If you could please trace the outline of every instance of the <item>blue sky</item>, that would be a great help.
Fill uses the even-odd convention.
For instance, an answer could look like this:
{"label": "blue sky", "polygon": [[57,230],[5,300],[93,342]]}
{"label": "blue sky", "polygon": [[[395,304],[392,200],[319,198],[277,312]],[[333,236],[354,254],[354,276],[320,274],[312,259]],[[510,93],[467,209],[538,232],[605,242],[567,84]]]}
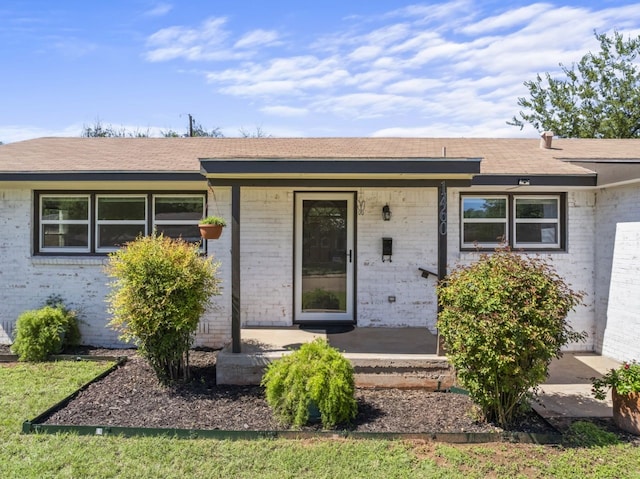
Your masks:
{"label": "blue sky", "polygon": [[100,122],[156,135],[165,130],[186,131],[189,113],[206,128],[220,127],[225,136],[239,136],[239,129],[251,131],[257,127],[274,136],[406,136],[489,137],[538,136],[533,129],[520,130],[505,124],[518,111],[517,98],[528,94],[522,82],[535,78],[536,73],[559,72],[559,62],[569,65],[598,47],[593,32],[610,33],[615,29],[627,35],[640,36],[640,5],[637,1],[615,0],[546,3],[460,0],[431,2],[389,0],[261,1],[198,0],[186,1],[122,0],[100,1],[4,0],[0,5],[0,93],[0,141],[9,142],[43,136],[79,136],[83,126]]}

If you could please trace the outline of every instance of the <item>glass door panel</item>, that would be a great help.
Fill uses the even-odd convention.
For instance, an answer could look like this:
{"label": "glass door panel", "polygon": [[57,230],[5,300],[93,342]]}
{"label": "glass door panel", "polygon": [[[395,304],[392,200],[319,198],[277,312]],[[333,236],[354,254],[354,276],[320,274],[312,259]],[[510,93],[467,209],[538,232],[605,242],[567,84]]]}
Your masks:
{"label": "glass door panel", "polygon": [[297,197],[296,240],[296,319],[301,320],[320,320],[324,321],[339,320],[353,320],[353,237],[352,212],[353,194],[326,194],[299,193]]}

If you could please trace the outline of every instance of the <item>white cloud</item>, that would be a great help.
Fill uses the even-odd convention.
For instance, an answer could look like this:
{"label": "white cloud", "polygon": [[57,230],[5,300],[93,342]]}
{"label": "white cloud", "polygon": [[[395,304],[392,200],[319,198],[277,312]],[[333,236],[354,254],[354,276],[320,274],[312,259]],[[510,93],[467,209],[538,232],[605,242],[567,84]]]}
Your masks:
{"label": "white cloud", "polygon": [[234,44],[234,48],[249,48],[259,46],[273,45],[278,40],[279,36],[277,32],[272,30],[270,31],[258,29],[250,32],[246,34],[242,37]]}
{"label": "white cloud", "polygon": [[[343,26],[319,36],[309,44],[286,44],[280,39],[290,37],[271,30],[257,29],[246,33],[233,42],[224,18],[210,19],[197,28],[173,27],[159,31],[150,37],[148,59],[165,60],[175,58],[229,60],[223,67],[210,69],[205,76],[219,94],[254,99],[260,112],[281,118],[322,115],[330,122],[332,117],[363,120],[376,119],[397,127],[375,130],[385,134],[402,132],[475,136],[523,136],[523,132],[505,124],[517,111],[517,98],[527,94],[522,82],[532,79],[537,72],[559,72],[559,63],[570,64],[598,46],[592,30],[610,32],[619,25],[626,25],[630,32],[640,32],[640,5],[608,8],[561,6],[541,2],[511,9],[506,3],[499,13],[487,15],[482,5],[470,0],[462,0],[426,5],[412,5],[377,16],[343,18]],[[258,56],[252,49],[260,46],[280,46]],[[422,127],[401,126],[406,123],[419,124],[423,122],[435,125]]]}
{"label": "white cloud", "polygon": [[432,89],[444,87],[446,84],[439,79],[419,78],[414,78],[401,81],[389,85],[386,89],[387,93],[400,94],[423,94],[427,91]]}
{"label": "white cloud", "polygon": [[507,11],[499,15],[483,19],[473,24],[461,28],[461,32],[470,35],[475,35],[483,33],[492,32],[498,30],[509,29],[519,25],[525,24],[533,19],[537,16],[551,9],[556,9],[553,5],[545,3],[537,3],[529,6]]}
{"label": "white cloud", "polygon": [[149,10],[145,12],[145,16],[153,16],[157,17],[166,15],[173,9],[173,5],[166,3],[159,3]]}
{"label": "white cloud", "polygon": [[266,114],[275,116],[286,117],[300,117],[305,116],[309,113],[307,109],[280,105],[275,105],[271,106],[266,106],[260,109],[260,111]]}
{"label": "white cloud", "polygon": [[369,45],[359,47],[348,55],[349,59],[357,62],[370,60],[378,56],[383,50],[380,46],[375,46]]}

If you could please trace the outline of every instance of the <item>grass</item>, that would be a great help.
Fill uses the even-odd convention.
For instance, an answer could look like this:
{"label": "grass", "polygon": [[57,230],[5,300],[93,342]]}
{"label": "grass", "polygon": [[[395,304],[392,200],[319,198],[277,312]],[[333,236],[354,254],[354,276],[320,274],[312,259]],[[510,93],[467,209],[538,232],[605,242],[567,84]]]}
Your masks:
{"label": "grass", "polygon": [[586,447],[559,447],[505,444],[453,445],[434,443],[376,440],[348,440],[344,439],[227,441],[207,440],[179,440],[166,437],[146,438],[130,438],[65,435],[21,435],[20,428],[22,420],[36,416],[105,368],[105,364],[78,362],[0,365],[0,478],[103,478],[118,477],[154,478],[161,477],[230,478],[260,477],[267,478],[422,478],[539,478],[640,478],[640,448],[626,444]]}

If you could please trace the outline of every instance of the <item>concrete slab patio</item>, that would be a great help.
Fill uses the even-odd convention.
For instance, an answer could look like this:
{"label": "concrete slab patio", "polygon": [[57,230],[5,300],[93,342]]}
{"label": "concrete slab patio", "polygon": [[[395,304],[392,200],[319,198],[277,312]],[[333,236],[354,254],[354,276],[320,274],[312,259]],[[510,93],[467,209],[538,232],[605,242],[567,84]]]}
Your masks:
{"label": "concrete slab patio", "polygon": [[234,353],[227,347],[218,353],[216,370],[218,384],[259,384],[265,367],[272,361],[310,341],[322,337],[339,350],[351,361],[354,367],[356,384],[361,387],[396,387],[438,389],[450,387],[454,379],[453,371],[445,357],[436,356],[436,337],[425,328],[292,328],[251,328],[242,330],[241,353]]}
{"label": "concrete slab patio", "polygon": [[548,380],[540,386],[538,401],[533,406],[536,411],[554,425],[561,424],[565,419],[594,417],[605,418],[612,417],[612,410],[611,393],[609,392],[605,401],[596,400],[591,393],[591,378],[601,376],[613,368],[619,367],[620,363],[612,359],[592,353],[579,353],[565,353],[562,358],[553,361],[550,366]]}

